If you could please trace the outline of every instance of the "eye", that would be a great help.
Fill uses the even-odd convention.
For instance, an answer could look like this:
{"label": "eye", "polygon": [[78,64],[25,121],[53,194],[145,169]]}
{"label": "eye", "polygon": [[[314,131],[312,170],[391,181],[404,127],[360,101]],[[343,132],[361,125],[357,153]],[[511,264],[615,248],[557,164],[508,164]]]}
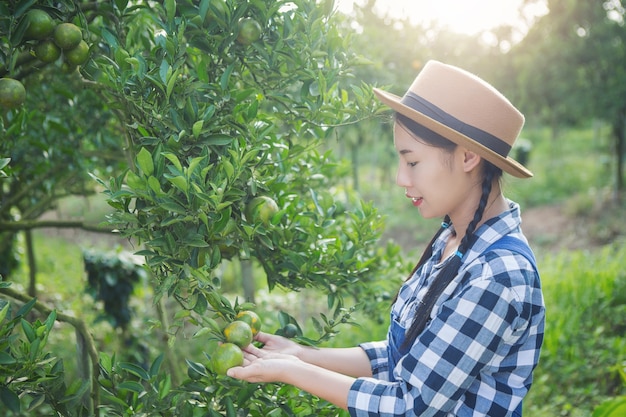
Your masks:
{"label": "eye", "polygon": [[410,167],[414,167],[419,163],[417,162],[407,162],[407,165]]}

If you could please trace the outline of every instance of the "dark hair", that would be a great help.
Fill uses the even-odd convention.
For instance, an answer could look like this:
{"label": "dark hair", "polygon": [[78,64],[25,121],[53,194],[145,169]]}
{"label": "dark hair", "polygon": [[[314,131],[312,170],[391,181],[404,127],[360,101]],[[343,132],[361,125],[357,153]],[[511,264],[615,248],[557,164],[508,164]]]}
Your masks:
{"label": "dark hair", "polygon": [[[430,315],[435,303],[443,291],[456,276],[462,263],[462,257],[471,247],[475,241],[474,233],[477,225],[482,218],[491,192],[493,180],[502,176],[502,170],[486,160],[483,160],[482,194],[474,215],[465,232],[456,254],[448,260],[429,289],[417,308],[414,319],[406,334],[403,348],[409,347],[424,329],[429,321]],[[457,145],[442,136],[406,117],[400,114],[396,114],[396,122],[401,124],[405,127],[414,135],[429,145],[442,148],[449,152],[453,151]],[[407,280],[432,256],[432,247],[438,237],[450,224],[450,218],[446,215],[440,228],[432,238]]]}

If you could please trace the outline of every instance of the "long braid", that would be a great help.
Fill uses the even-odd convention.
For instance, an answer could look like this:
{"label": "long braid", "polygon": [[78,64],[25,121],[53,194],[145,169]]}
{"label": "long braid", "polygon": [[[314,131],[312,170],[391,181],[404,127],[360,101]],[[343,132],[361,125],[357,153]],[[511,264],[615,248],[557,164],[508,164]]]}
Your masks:
{"label": "long braid", "polygon": [[[430,318],[430,315],[435,303],[444,290],[456,276],[461,265],[463,256],[474,242],[474,232],[484,213],[492,187],[492,181],[499,171],[499,169],[485,161],[485,170],[482,185],[482,195],[472,220],[468,225],[466,232],[459,246],[457,253],[448,261],[432,284],[418,307],[413,321],[406,335],[402,348],[407,348],[412,345],[416,338],[424,329]],[[420,262],[425,261],[425,259],[420,259]],[[440,235],[440,230],[436,236]]]}
{"label": "long braid", "polygon": [[[449,227],[450,222],[450,218],[446,215],[443,221],[441,226],[432,238],[424,251],[421,256],[418,262],[407,277],[406,280],[407,282],[415,273],[432,255],[432,249],[435,242],[444,230]],[[399,294],[399,290],[398,292],[393,300],[392,305],[397,299]]]}

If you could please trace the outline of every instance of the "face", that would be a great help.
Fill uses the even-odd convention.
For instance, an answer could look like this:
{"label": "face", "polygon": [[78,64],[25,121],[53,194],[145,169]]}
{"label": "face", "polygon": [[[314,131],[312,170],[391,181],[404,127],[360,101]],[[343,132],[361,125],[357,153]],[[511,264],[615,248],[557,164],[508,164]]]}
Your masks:
{"label": "face", "polygon": [[457,146],[452,152],[430,145],[409,133],[405,127],[397,122],[394,127],[394,143],[399,156],[399,163],[396,181],[397,185],[406,190],[406,196],[412,200],[412,204],[417,207],[424,218],[437,218],[465,211],[470,204],[475,204],[474,194],[480,193],[480,180],[475,178],[475,169],[468,170],[468,155],[464,148]]}

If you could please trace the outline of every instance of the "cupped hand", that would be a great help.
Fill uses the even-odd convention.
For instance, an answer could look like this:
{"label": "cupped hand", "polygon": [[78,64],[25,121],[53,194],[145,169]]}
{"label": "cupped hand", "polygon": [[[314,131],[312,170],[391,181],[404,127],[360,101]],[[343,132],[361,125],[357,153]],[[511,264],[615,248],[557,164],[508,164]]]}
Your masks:
{"label": "cupped hand", "polygon": [[244,380],[250,382],[284,382],[284,376],[294,369],[300,361],[297,357],[288,354],[278,353],[274,351],[266,350],[266,348],[260,349],[251,344],[243,349],[244,355],[244,365],[232,368],[227,371],[227,375],[233,378]]}
{"label": "cupped hand", "polygon": [[255,340],[263,344],[262,350],[269,352],[279,353],[299,357],[302,350],[303,346],[289,339],[282,336],[261,332],[260,332],[255,336]]}

